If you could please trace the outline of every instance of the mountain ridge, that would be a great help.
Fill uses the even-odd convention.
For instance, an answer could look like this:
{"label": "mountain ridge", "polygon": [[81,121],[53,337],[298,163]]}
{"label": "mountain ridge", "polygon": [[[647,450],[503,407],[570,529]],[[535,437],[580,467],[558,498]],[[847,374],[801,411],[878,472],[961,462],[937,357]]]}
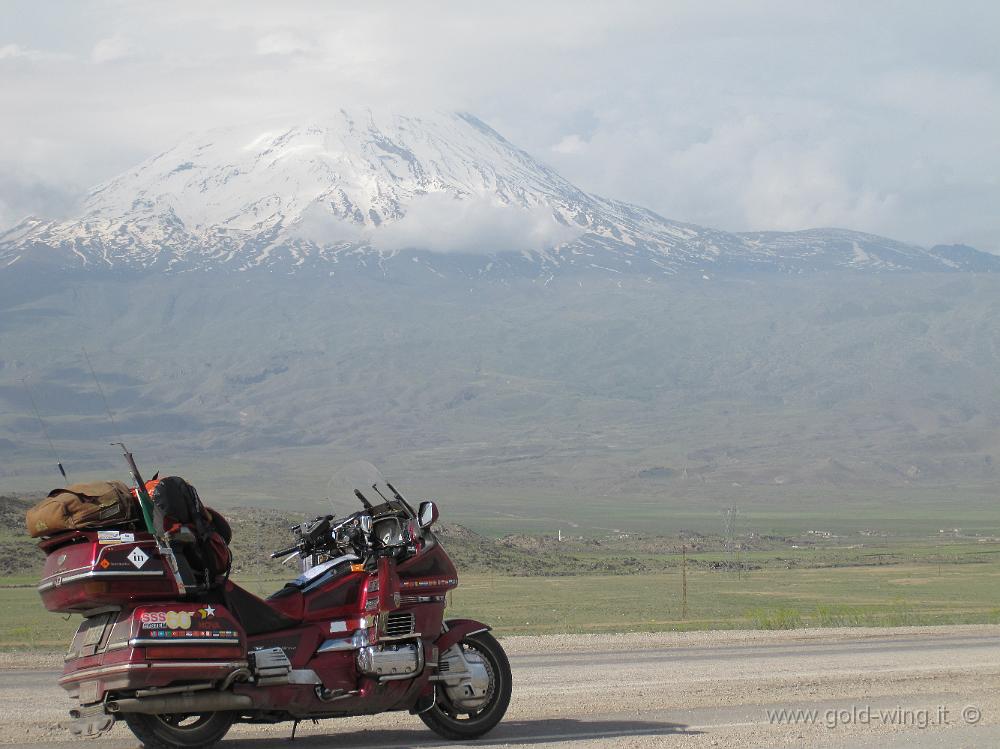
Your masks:
{"label": "mountain ridge", "polygon": [[250,125],[195,134],[90,191],[78,216],[59,222],[30,217],[0,234],[0,269],[35,263],[50,267],[141,271],[229,270],[324,271],[331,275],[432,276],[505,280],[515,276],[545,281],[562,274],[661,276],[757,272],[796,274],[835,270],[862,271],[999,272],[1000,258],[968,247],[927,249],[862,232],[831,228],[784,232],[727,232],[668,219],[646,208],[584,192],[469,113],[388,116],[342,111],[321,123],[274,126]]}

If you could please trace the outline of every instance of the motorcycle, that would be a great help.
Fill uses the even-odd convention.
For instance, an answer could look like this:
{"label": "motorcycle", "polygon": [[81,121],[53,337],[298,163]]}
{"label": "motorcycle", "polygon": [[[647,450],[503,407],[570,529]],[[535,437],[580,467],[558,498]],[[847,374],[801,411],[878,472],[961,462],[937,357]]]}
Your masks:
{"label": "motorcycle", "polygon": [[69,729],[80,736],[99,736],[121,720],[148,748],[209,747],[221,740],[233,724],[293,722],[292,737],[300,721],[408,710],[444,739],[472,739],[486,734],[503,718],[511,698],[511,671],[506,655],[486,624],[471,619],[445,619],[446,594],[458,586],[456,569],[432,529],[439,516],[434,502],[422,502],[416,510],[389,482],[376,481],[353,490],[363,509],[343,516],[325,515],[293,527],[294,544],[270,556],[300,559],[301,574],[264,600],[227,578],[210,586],[196,582],[178,564],[171,543],[149,530],[71,530],[40,541],[47,558],[39,592],[48,611],[84,615],[70,646],[59,684],[80,704],[70,712]]}

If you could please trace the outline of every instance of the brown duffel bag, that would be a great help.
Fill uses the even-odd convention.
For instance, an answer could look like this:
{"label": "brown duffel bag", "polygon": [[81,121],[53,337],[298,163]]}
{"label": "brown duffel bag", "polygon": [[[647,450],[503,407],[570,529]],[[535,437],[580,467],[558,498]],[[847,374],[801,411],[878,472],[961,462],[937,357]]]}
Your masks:
{"label": "brown duffel bag", "polygon": [[74,484],[68,487],[54,490],[43,500],[26,512],[26,524],[28,532],[32,537],[48,536],[67,530],[112,526],[127,523],[136,517],[135,499],[125,484],[117,481]]}

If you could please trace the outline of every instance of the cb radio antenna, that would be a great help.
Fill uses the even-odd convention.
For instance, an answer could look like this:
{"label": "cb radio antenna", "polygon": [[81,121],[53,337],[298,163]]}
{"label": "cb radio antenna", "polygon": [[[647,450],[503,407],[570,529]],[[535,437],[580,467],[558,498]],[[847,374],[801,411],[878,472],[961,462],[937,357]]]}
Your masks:
{"label": "cb radio antenna", "polygon": [[68,476],[61,460],[55,448],[45,423],[39,411],[32,391],[27,382],[26,378],[21,378],[21,382],[28,396],[34,412],[41,428],[41,430],[50,448],[52,455],[56,462],[59,471],[64,479],[68,480]]}
{"label": "cb radio antenna", "polygon": [[104,391],[93,367],[86,348],[82,346],[82,351],[85,359],[101,398],[113,430],[114,435],[118,437],[118,442],[113,444],[120,444],[124,442]]}

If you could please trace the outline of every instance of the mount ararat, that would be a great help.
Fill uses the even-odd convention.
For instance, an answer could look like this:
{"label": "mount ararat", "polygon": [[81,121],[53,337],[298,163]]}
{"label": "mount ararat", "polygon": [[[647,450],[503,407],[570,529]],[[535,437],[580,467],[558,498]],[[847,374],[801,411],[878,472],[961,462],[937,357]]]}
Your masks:
{"label": "mount ararat", "polygon": [[999,271],[1000,257],[962,246],[938,246],[928,249],[864,233],[835,229],[777,232],[731,233],[666,219],[642,207],[594,195],[581,190],[470,114],[390,115],[342,111],[317,123],[243,126],[194,135],[90,191],[76,216],[59,222],[30,217],[0,235],[0,269],[22,263],[66,268],[179,271],[197,269],[302,271],[399,277],[416,274],[497,280],[521,277],[546,280],[564,274],[667,276],[686,273],[713,274],[763,271],[797,274],[819,271]]}

